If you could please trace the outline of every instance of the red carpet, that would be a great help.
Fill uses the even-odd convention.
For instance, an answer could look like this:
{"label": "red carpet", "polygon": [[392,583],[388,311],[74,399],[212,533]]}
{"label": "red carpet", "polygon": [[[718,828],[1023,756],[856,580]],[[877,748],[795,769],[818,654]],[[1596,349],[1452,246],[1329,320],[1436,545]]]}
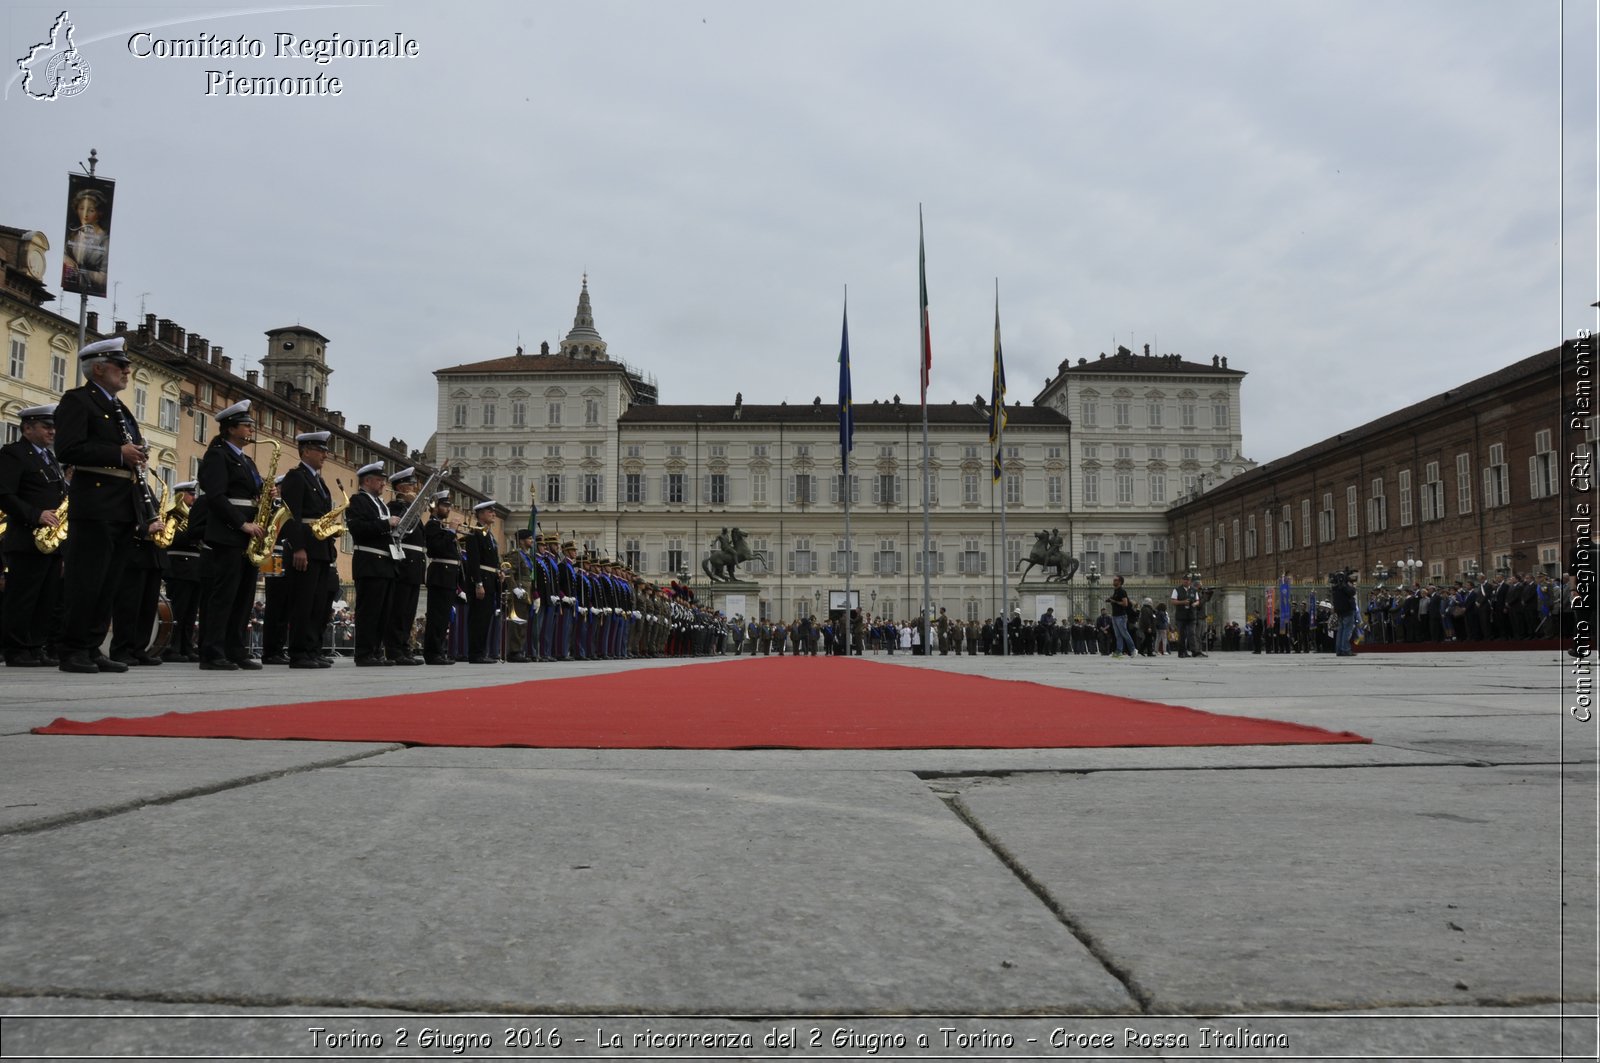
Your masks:
{"label": "red carpet", "polygon": [[856,659],[766,657],[660,669],[638,669],[598,676],[560,678],[470,689],[81,722],[59,719],[34,733],[378,742],[477,747],[751,749],[1042,748],[1309,744],[1369,742],[1359,735],[1267,720],[1214,714],[1107,695]]}

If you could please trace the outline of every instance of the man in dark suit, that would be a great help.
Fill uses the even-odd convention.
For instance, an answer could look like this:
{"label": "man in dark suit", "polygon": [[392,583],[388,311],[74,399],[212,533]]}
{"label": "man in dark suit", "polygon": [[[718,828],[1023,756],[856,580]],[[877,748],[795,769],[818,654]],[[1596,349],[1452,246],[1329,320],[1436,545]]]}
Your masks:
{"label": "man in dark suit", "polygon": [[423,646],[423,662],[428,665],[448,666],[455,663],[450,654],[448,640],[451,611],[456,602],[461,579],[461,550],[458,536],[448,522],[451,507],[449,490],[434,494],[429,520],[423,525],[427,559],[426,581],[427,599]]}
{"label": "man in dark suit", "polygon": [[173,635],[161,658],[170,662],[195,662],[199,660],[195,626],[199,605],[201,581],[201,546],[205,529],[206,507],[196,503],[197,481],[185,481],[174,486],[178,500],[187,511],[186,521],[174,535],[167,553],[169,567],[166,577],[167,592],[173,615]]}
{"label": "man in dark suit", "polygon": [[143,479],[145,456],[142,436],[134,417],[117,396],[128,384],[132,367],[121,336],[87,345],[78,354],[87,381],[63,395],[55,410],[57,459],[75,470],[68,491],[71,530],[63,549],[63,595],[66,602],[59,669],[68,673],[125,672],[127,667],[100,652],[110,626],[112,605],[138,525],[155,532],[161,527]]}
{"label": "man in dark suit", "polygon": [[480,503],[473,509],[479,526],[466,538],[464,583],[468,590],[469,663],[498,663],[498,655],[489,651],[492,619],[499,604],[500,589],[498,544],[495,538],[496,504],[493,500]]}
{"label": "man in dark suit", "polygon": [[[420,595],[426,572],[426,538],[422,523],[419,519],[399,542],[403,556],[396,563],[396,577],[391,589],[383,642],[387,659],[396,665],[420,665],[424,662],[411,654],[412,638]],[[388,477],[393,494],[394,512],[403,518],[421,488],[414,468],[407,468]]]}
{"label": "man in dark suit", "polygon": [[356,593],[354,646],[355,662],[358,666],[386,666],[391,663],[383,653],[383,638],[397,566],[403,552],[391,534],[399,522],[381,496],[388,481],[383,464],[377,462],[362,467],[357,473],[361,490],[352,499],[346,514],[346,523],[354,543],[353,572]]}
{"label": "man in dark suit", "polygon": [[55,630],[61,587],[61,551],[41,553],[34,536],[39,527],[58,527],[56,511],[65,497],[67,487],[62,470],[51,449],[55,439],[54,404],[25,408],[19,414],[22,438],[0,448],[0,508],[8,518],[6,534],[0,548],[6,557],[7,591],[0,609],[0,644],[8,667],[31,667],[59,664],[49,651],[59,632]]}
{"label": "man in dark suit", "polygon": [[244,448],[255,441],[255,425],[246,399],[217,413],[218,433],[200,462],[198,482],[208,512],[202,556],[202,585],[206,603],[200,641],[200,668],[212,670],[256,670],[262,666],[250,657],[247,631],[258,572],[245,553],[252,541],[264,538],[265,530],[256,520],[260,491],[271,491]]}
{"label": "man in dark suit", "polygon": [[329,592],[336,547],[333,538],[319,539],[313,532],[313,523],[333,510],[332,498],[320,472],[329,451],[330,431],[299,433],[296,440],[301,462],[285,474],[280,485],[281,497],[291,516],[282,531],[285,564],[282,579],[286,600],[289,634],[287,648],[289,667],[301,669],[332,667],[321,654],[329,604]]}

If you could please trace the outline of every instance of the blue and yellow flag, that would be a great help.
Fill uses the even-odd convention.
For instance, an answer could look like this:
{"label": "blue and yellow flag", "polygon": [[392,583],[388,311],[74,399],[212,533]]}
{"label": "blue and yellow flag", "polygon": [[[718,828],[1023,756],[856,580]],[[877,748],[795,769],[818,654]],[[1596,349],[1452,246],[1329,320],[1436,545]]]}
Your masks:
{"label": "blue and yellow flag", "polygon": [[998,483],[1003,475],[1002,452],[1003,429],[1006,423],[1005,401],[1006,395],[998,304],[998,289],[996,292],[994,342],[994,355],[989,440],[993,449],[993,481]]}

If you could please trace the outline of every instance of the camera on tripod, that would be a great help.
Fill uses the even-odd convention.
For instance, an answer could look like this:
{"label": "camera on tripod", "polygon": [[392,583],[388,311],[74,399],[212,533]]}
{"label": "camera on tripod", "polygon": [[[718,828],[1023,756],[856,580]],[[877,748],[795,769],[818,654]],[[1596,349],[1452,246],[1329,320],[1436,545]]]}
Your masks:
{"label": "camera on tripod", "polygon": [[1336,587],[1350,584],[1355,582],[1355,571],[1348,567],[1344,569],[1328,573],[1328,581],[1331,587]]}

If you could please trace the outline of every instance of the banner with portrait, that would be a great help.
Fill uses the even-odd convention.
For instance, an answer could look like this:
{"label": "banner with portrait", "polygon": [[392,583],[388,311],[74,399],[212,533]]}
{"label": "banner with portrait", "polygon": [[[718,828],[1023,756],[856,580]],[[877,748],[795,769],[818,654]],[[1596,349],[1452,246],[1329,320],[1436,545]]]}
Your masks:
{"label": "banner with portrait", "polygon": [[75,173],[69,175],[69,192],[61,287],[63,291],[98,297],[106,297],[114,181]]}

